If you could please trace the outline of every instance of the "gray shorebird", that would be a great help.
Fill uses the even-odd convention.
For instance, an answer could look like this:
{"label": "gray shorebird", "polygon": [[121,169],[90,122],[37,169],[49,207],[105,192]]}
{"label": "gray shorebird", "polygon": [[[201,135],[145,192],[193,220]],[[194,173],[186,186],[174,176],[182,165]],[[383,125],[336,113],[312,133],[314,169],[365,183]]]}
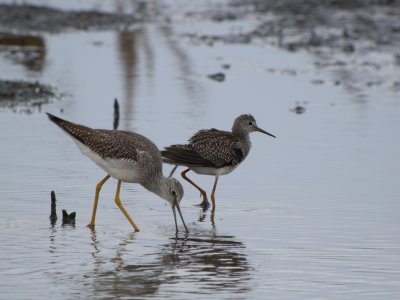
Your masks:
{"label": "gray shorebird", "polygon": [[258,127],[256,121],[253,116],[244,114],[235,119],[231,132],[214,129],[204,130],[200,130],[190,138],[188,144],[179,144],[168,146],[161,152],[164,162],[178,166],[184,166],[189,167],[181,173],[181,176],[199,191],[203,199],[201,205],[205,211],[209,206],[206,192],[202,189],[185,175],[191,170],[198,174],[215,176],[215,179],[211,195],[212,206],[215,210],[215,193],[219,177],[231,173],[247,156],[251,147],[251,143],[249,133],[257,131],[266,134],[275,138],[275,136]]}
{"label": "gray shorebird", "polygon": [[176,179],[164,177],[162,171],[162,158],[160,152],[155,144],[147,138],[139,134],[133,132],[114,130],[93,129],[88,127],[72,123],[47,113],[49,119],[65,131],[71,137],[83,154],[87,156],[108,174],[97,184],[93,210],[91,220],[88,226],[94,228],[99,195],[102,185],[111,177],[118,180],[117,188],[115,198],[115,202],[119,208],[136,231],[140,230],[123,206],[119,196],[120,192],[121,182],[136,183],[140,184],[148,190],[156,194],[170,203],[173,212],[176,230],[178,231],[175,208],[177,209],[186,231],[188,233],[179,205],[183,195],[183,189],[180,183]]}

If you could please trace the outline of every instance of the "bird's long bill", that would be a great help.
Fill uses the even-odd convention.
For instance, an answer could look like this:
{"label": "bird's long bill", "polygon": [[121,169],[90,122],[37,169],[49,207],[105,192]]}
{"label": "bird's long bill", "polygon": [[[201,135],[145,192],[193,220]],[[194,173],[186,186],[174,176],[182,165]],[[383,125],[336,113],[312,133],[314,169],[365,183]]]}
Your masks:
{"label": "bird's long bill", "polygon": [[176,230],[176,233],[178,233],[177,219],[176,218],[175,204],[171,206],[173,213]]}
{"label": "bird's long bill", "polygon": [[274,134],[269,133],[266,131],[258,127],[256,127],[256,131],[266,134],[275,138],[277,137],[273,135]]}
{"label": "bird's long bill", "polygon": [[188,233],[189,232],[186,225],[184,220],[183,217],[178,201],[175,201],[175,203],[173,205],[174,218],[175,218],[176,231],[178,231],[177,223],[176,218],[175,206],[177,209],[183,224],[185,228],[186,233]]}

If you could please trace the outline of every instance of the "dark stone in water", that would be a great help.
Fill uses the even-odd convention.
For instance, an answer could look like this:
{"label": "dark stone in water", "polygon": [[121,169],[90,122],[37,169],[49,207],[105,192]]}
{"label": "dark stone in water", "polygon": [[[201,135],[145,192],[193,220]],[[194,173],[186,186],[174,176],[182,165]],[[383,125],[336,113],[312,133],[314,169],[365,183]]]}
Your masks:
{"label": "dark stone in water", "polygon": [[63,217],[63,224],[67,224],[68,223],[72,224],[75,223],[76,213],[77,212],[73,212],[69,214],[67,212],[64,208],[62,211]]}
{"label": "dark stone in water", "polygon": [[291,110],[297,114],[301,114],[305,113],[306,109],[304,106],[298,105],[296,106]]}
{"label": "dark stone in water", "polygon": [[224,81],[226,76],[225,75],[224,73],[217,73],[209,75],[207,77],[214,80],[219,82],[223,82]]}

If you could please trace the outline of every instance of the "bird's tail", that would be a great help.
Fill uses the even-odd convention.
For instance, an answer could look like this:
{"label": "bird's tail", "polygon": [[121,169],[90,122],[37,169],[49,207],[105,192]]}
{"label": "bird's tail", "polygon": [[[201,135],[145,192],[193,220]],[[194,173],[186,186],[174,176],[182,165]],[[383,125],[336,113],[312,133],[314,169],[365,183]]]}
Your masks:
{"label": "bird's tail", "polygon": [[176,145],[172,145],[167,147],[166,146],[164,150],[161,150],[161,153],[164,164],[165,163],[176,165],[183,165],[179,163],[181,161],[182,163],[182,159],[180,159],[180,155],[178,154],[182,151],[186,151],[184,149],[185,145],[181,145],[177,144]]}
{"label": "bird's tail", "polygon": [[212,162],[207,160],[202,157],[188,145],[183,145],[177,144],[166,147],[161,152],[162,157],[164,162],[170,164],[184,166],[192,167],[199,166],[213,166]]}
{"label": "bird's tail", "polygon": [[51,121],[57,125],[67,133],[74,138],[79,141],[85,144],[86,137],[90,131],[93,131],[90,128],[70,122],[53,115],[49,113],[46,113]]}
{"label": "bird's tail", "polygon": [[51,121],[58,125],[59,126],[63,128],[62,124],[65,123],[71,123],[67,121],[60,118],[56,116],[46,112],[46,113],[48,116],[50,120]]}

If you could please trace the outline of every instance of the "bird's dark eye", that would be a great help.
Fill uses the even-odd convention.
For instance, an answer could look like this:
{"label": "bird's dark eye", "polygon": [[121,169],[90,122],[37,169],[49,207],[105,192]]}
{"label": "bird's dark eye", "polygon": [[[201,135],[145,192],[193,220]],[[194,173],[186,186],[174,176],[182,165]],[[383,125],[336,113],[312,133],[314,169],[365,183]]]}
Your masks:
{"label": "bird's dark eye", "polygon": [[249,121],[251,122],[248,122],[248,125],[251,125],[249,126],[253,125],[253,122]]}
{"label": "bird's dark eye", "polygon": [[176,196],[176,192],[173,190],[172,189],[171,194],[174,196]]}

